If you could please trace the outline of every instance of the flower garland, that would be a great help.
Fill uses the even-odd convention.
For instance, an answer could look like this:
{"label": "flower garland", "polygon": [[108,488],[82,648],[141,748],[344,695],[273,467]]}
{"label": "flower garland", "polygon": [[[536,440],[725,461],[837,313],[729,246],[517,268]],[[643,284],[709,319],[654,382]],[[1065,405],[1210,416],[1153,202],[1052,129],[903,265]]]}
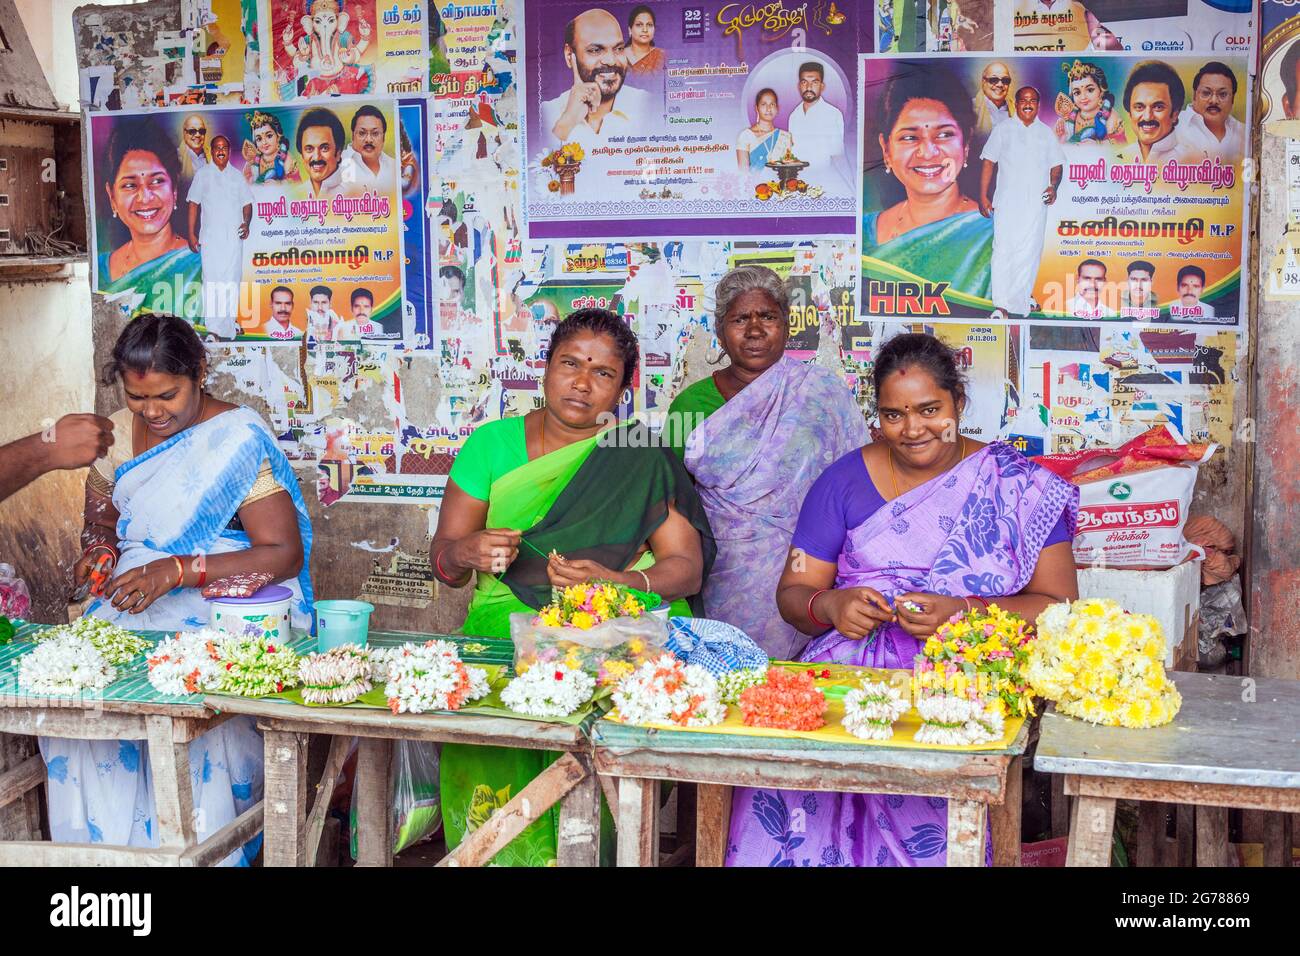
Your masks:
{"label": "flower garland", "polygon": [[37,633],[34,640],[41,642],[69,637],[86,640],[98,650],[110,665],[125,665],[150,646],[150,642],[141,636],[102,619],[86,616],[68,624],[53,627]]}
{"label": "flower garland", "polygon": [[583,670],[564,667],[552,668],[534,667],[512,680],[500,694],[502,702],[514,712],[542,717],[566,717],[575,712],[590,700],[597,681]]}
{"label": "flower garland", "polygon": [[61,636],[40,641],[32,651],[19,660],[18,681],[20,687],[35,694],[69,696],[89,690],[102,690],[116,679],[116,670],[103,653],[86,638],[67,633]]}
{"label": "flower garland", "polygon": [[370,658],[367,652],[355,644],[349,643],[334,647],[325,652],[309,654],[299,661],[298,676],[303,686],[301,693],[304,701],[313,704],[346,704],[354,701],[372,688]]}
{"label": "flower garland", "polygon": [[914,740],[919,743],[955,746],[980,744],[1000,740],[1004,733],[1004,717],[997,701],[938,693],[920,695],[914,705],[923,723],[914,735]]}
{"label": "flower garland", "polygon": [[734,670],[727,672],[718,677],[720,699],[727,704],[738,704],[742,693],[749,688],[764,683],[767,678],[767,667]]}
{"label": "flower garland", "polygon": [[227,637],[226,633],[215,629],[207,628],[193,632],[180,632],[159,642],[147,658],[149,682],[160,693],[173,696],[198,693],[217,689],[221,683],[223,670],[218,660],[216,644]]}
{"label": "flower garland", "polygon": [[1038,637],[1031,646],[1025,675],[1037,693],[1056,702],[1057,711],[1095,723],[1133,728],[1157,727],[1173,720],[1181,706],[1181,696],[1164,671],[1165,639],[1159,620],[1147,614],[1131,614],[1111,599],[1087,599],[1051,605],[1037,619]]}
{"label": "flower garland", "polygon": [[685,727],[711,726],[722,722],[726,716],[726,707],[719,698],[717,679],[700,665],[686,665],[670,654],[665,654],[656,659],[644,662],[630,675],[621,682],[612,695],[623,721],[633,724],[673,724]]}
{"label": "flower garland", "polygon": [[644,605],[627,587],[606,581],[596,581],[554,590],[552,603],[541,608],[533,624],[551,627],[573,627],[586,630],[612,619],[623,617],[639,618],[645,611]]}
{"label": "flower garland", "polygon": [[795,672],[777,667],[768,669],[766,682],[744,690],[739,701],[744,723],[749,726],[806,731],[816,730],[824,725],[823,714],[826,708],[825,694],[816,687],[811,673]]}
{"label": "flower garland", "polygon": [[430,640],[422,644],[408,643],[389,652],[387,656],[387,674],[385,692],[392,713],[421,713],[433,710],[458,710],[467,702],[488,695],[489,689],[486,670],[466,666],[460,659],[455,643],[439,640]]}
{"label": "flower garland", "polygon": [[893,725],[911,706],[902,689],[884,682],[863,681],[860,687],[852,689],[844,696],[845,715],[842,722],[843,727],[852,735],[861,739],[876,740],[887,740],[893,737]]}
{"label": "flower garland", "polygon": [[292,649],[265,636],[240,636],[226,635],[216,646],[219,666],[220,683],[217,688],[220,692],[239,696],[258,697],[280,692],[298,684],[298,656]]}
{"label": "flower garland", "polygon": [[[986,611],[971,610],[955,615],[926,640],[923,652],[928,661],[917,670],[921,687],[941,687],[963,696],[972,668],[980,696],[997,696],[1006,715],[1033,716],[1032,691],[1023,673],[1034,634],[1030,625],[1016,614],[990,603]],[[926,671],[934,671],[934,677],[926,678]]]}

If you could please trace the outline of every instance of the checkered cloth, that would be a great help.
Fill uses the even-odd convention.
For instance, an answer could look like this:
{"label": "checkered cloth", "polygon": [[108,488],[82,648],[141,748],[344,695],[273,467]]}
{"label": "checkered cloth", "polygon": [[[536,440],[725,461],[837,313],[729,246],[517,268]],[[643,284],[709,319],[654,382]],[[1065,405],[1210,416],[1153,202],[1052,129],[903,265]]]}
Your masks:
{"label": "checkered cloth", "polygon": [[685,663],[700,665],[716,676],[735,670],[764,667],[769,663],[766,653],[740,629],[722,621],[699,618],[674,617],[669,619],[669,636],[665,646]]}

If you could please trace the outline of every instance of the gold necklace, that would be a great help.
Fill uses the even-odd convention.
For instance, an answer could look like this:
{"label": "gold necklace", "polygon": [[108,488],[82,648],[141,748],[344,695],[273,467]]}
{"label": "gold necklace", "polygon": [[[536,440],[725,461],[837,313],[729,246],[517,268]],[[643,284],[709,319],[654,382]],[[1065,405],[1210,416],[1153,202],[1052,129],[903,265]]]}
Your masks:
{"label": "gold necklace", "polygon": [[[887,444],[887,458],[890,472],[893,495],[893,499],[900,497],[892,454],[892,450]],[[966,457],[965,450],[966,449],[964,436],[959,436],[960,440],[960,449],[961,453],[959,462]]]}

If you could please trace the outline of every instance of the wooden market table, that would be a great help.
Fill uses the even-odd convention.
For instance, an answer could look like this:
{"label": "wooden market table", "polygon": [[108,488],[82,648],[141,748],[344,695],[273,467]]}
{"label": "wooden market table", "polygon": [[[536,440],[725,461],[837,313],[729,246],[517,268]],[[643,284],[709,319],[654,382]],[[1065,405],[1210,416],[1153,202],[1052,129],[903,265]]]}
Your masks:
{"label": "wooden market table", "polygon": [[[558,752],[562,755],[439,862],[439,866],[482,866],[532,822],[560,803],[559,864],[563,866],[595,866],[599,863],[600,783],[591,765],[591,743],[585,726],[470,714],[393,714],[381,709],[353,707],[311,707],[271,698],[257,699],[208,696],[207,705],[224,713],[255,716],[264,735],[266,825],[264,860],[266,866],[314,866],[331,798],[354,738],[358,743],[356,781],[357,865],[391,866],[393,858],[390,808],[394,742],[399,740],[509,747]],[[508,640],[372,631],[367,641],[372,648],[435,638],[457,642],[467,663],[510,663],[514,645]],[[314,803],[307,810],[307,742],[311,733],[331,736],[331,745]]]}
{"label": "wooden market table", "polygon": [[1104,866],[1109,865],[1116,800],[1123,799],[1195,806],[1198,865],[1228,866],[1228,807],[1270,811],[1266,816],[1265,865],[1289,865],[1291,852],[1290,814],[1300,813],[1300,681],[1177,672],[1170,674],[1184,700],[1176,720],[1163,727],[1138,730],[1098,726],[1051,712],[1043,715],[1034,769],[1064,776],[1064,792],[1073,797],[1067,866]]}
{"label": "wooden market table", "polygon": [[727,844],[733,786],[946,797],[948,802],[947,859],[948,866],[983,866],[986,823],[992,832],[995,865],[1020,865],[1021,765],[1033,722],[1026,721],[1009,748],[984,752],[958,752],[692,732],[661,731],[600,720],[592,728],[597,772],[616,780],[618,859],[619,866],[657,866],[659,780],[698,782],[696,849],[697,866],[722,866]]}
{"label": "wooden market table", "polygon": [[[196,837],[188,744],[228,718],[206,709],[200,697],[178,698],[159,695],[148,682],[142,658],[99,695],[76,698],[39,697],[17,689],[15,660],[32,648],[23,640],[42,626],[26,624],[19,627],[14,640],[0,648],[0,735],[26,735],[73,739],[145,741],[155,797],[159,847],[146,848],[23,840],[0,840],[0,866],[204,866],[218,863],[261,831],[263,803],[258,803],[201,842]],[[45,762],[36,752],[0,774],[0,809],[30,800],[46,779]],[[156,639],[163,634],[145,634]]]}

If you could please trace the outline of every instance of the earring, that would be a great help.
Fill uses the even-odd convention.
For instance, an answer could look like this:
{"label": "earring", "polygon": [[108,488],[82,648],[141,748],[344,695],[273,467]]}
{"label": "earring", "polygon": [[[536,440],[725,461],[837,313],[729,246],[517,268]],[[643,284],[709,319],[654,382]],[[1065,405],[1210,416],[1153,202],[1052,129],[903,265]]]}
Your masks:
{"label": "earring", "polygon": [[892,168],[887,162],[884,167],[886,175],[892,175]]}
{"label": "earring", "polygon": [[116,210],[112,210],[112,218],[117,220],[118,216]]}

